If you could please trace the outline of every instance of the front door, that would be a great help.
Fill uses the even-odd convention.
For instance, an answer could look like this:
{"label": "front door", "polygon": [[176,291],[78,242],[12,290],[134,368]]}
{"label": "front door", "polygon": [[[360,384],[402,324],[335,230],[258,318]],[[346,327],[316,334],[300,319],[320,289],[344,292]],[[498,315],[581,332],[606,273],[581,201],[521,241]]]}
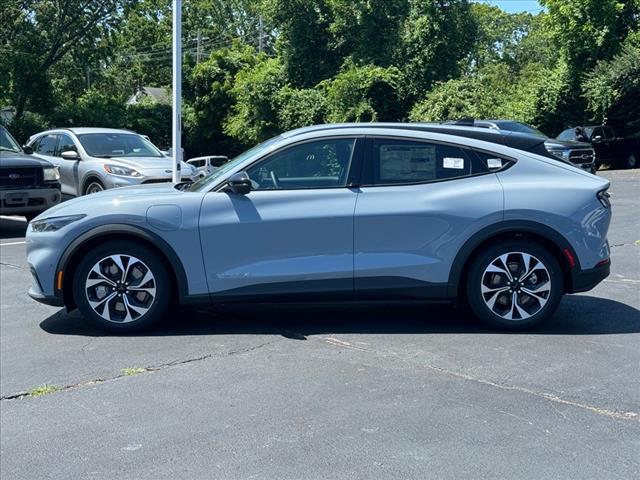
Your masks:
{"label": "front door", "polygon": [[200,215],[201,241],[209,288],[213,299],[240,299],[250,296],[266,296],[273,299],[283,296],[310,297],[326,294],[334,297],[342,295],[351,297],[353,293],[353,216],[358,191],[348,187],[349,175],[357,139],[341,137],[301,143],[281,149],[256,162],[246,170],[253,183],[253,189],[247,196],[224,192],[211,192],[205,196]]}
{"label": "front door", "polygon": [[74,151],[78,152],[78,149],[71,137],[68,135],[63,133],[58,135],[59,139],[55,157],[56,156],[60,171],[61,183],[63,187],[63,193],[76,196],[81,195],[79,183],[79,158],[76,160],[70,160],[62,158],[62,152],[69,151]]}

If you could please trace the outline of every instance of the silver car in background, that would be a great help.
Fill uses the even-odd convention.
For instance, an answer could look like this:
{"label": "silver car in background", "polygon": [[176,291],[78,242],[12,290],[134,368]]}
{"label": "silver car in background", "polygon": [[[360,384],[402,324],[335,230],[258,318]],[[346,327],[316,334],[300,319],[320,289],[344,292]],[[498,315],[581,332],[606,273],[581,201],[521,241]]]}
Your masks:
{"label": "silver car in background", "polygon": [[[78,196],[95,193],[106,189],[143,184],[171,182],[172,178],[173,159],[167,157],[145,137],[131,131],[101,128],[67,128],[45,131],[32,136],[26,144],[33,149],[35,155],[44,159],[59,167],[61,179],[62,193],[71,196]],[[198,176],[195,168],[183,162],[181,166],[182,181],[196,181]]]}

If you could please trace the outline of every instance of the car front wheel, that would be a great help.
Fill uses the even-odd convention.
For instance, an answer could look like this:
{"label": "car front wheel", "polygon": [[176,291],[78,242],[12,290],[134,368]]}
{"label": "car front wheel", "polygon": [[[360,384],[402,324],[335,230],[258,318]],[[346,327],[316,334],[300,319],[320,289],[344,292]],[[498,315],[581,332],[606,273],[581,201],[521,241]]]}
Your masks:
{"label": "car front wheel", "polygon": [[74,298],[82,314],[102,329],[117,332],[131,332],[143,330],[158,322],[167,311],[171,298],[170,279],[166,268],[156,253],[140,244],[125,242],[110,242],[89,252],[78,265],[73,281]]}
{"label": "car front wheel", "polygon": [[545,249],[532,242],[524,240],[514,240],[500,243],[485,250],[478,255],[471,266],[467,280],[467,293],[470,306],[476,315],[484,322],[494,327],[512,330],[530,328],[548,319],[556,311],[564,291],[562,272],[556,259]]}

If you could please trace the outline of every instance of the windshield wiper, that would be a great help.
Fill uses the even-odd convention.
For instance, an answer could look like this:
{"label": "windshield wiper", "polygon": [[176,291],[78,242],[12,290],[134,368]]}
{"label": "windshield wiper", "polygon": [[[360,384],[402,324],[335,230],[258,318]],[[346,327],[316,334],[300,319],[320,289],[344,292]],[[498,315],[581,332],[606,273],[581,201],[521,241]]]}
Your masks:
{"label": "windshield wiper", "polygon": [[92,155],[93,157],[98,158],[114,158],[110,155]]}

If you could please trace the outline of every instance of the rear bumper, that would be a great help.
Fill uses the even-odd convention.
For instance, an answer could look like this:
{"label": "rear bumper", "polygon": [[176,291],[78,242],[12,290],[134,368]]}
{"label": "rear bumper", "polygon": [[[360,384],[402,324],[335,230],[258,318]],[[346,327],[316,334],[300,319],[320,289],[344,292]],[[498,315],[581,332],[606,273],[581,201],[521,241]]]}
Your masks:
{"label": "rear bumper", "polygon": [[576,293],[589,291],[610,275],[611,262],[609,260],[607,263],[588,270],[580,270],[572,274],[572,290],[568,293]]}

